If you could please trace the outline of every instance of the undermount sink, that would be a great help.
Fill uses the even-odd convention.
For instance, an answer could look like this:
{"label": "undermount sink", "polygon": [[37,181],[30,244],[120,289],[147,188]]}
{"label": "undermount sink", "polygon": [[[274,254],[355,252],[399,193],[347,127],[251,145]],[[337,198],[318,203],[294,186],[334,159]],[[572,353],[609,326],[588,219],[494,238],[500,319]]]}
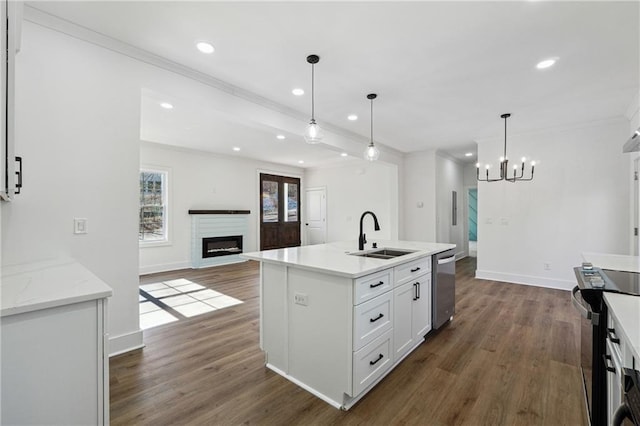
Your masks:
{"label": "undermount sink", "polygon": [[405,255],[410,254],[416,251],[398,249],[386,248],[383,249],[375,250],[375,251],[355,253],[351,253],[351,255],[363,257],[368,257],[382,259],[391,259]]}

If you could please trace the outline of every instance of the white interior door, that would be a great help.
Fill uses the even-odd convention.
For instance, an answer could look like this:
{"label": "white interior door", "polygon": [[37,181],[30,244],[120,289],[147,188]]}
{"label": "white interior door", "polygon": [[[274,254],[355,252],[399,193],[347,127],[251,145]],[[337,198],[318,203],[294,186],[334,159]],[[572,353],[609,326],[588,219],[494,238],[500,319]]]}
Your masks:
{"label": "white interior door", "polygon": [[306,241],[307,245],[320,244],[326,243],[327,238],[326,217],[326,188],[310,188],[305,191],[305,227]]}

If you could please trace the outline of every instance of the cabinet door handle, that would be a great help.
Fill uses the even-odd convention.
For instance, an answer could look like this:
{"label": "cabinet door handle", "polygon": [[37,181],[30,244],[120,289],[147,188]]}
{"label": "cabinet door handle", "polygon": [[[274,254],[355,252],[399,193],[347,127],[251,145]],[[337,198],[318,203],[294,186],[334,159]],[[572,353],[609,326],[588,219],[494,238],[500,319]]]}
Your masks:
{"label": "cabinet door handle", "polygon": [[22,169],[22,157],[16,155],[15,160],[18,164],[19,168],[15,173],[17,176],[17,182],[15,186],[15,194],[20,194],[20,190],[23,186],[22,181],[23,172]]}
{"label": "cabinet door handle", "polygon": [[370,322],[372,323],[375,322],[384,317],[385,316],[381,313],[375,318],[370,318]]}
{"label": "cabinet door handle", "polygon": [[383,354],[379,354],[377,359],[373,361],[370,361],[370,365],[374,365],[380,361],[384,357]]}
{"label": "cabinet door handle", "polygon": [[616,337],[614,337],[615,335],[615,329],[613,328],[607,328],[607,335],[609,339],[612,343],[618,344],[620,343],[620,339]]}
{"label": "cabinet door handle", "polygon": [[421,268],[419,267],[414,268],[416,269],[411,269],[410,271],[411,273],[419,271]]}
{"label": "cabinet door handle", "polygon": [[414,293],[413,300],[414,301],[418,300],[418,291],[417,284],[419,283],[414,283],[413,285],[414,289]]}
{"label": "cabinet door handle", "polygon": [[384,281],[380,281],[376,284],[370,284],[370,288],[375,288],[379,286],[384,284]]}
{"label": "cabinet door handle", "polygon": [[417,299],[420,299],[421,297],[421,289],[420,282],[416,282],[417,292]]}
{"label": "cabinet door handle", "polygon": [[607,371],[615,373],[616,371],[614,367],[610,367],[608,361],[611,361],[611,356],[609,355],[603,355],[603,360]]}

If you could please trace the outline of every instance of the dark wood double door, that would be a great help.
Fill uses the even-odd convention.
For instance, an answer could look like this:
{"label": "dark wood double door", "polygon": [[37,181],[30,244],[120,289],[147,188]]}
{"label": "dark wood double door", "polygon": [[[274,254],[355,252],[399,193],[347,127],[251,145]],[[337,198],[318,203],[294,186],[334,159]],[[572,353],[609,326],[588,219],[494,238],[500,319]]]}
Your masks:
{"label": "dark wood double door", "polygon": [[265,250],[288,247],[301,246],[300,229],[300,179],[289,177],[265,174],[260,174],[260,187],[261,191],[260,198],[260,250]]}

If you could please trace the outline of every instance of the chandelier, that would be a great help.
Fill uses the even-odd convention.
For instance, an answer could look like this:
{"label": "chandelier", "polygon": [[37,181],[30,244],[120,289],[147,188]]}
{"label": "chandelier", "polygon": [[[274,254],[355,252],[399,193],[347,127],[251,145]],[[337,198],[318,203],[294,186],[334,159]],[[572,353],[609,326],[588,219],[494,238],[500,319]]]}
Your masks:
{"label": "chandelier", "polygon": [[506,154],[507,138],[507,118],[509,118],[511,114],[507,113],[500,116],[504,119],[505,125],[504,153],[500,160],[499,166],[500,168],[500,175],[496,178],[489,178],[489,172],[490,166],[488,163],[485,167],[486,171],[485,177],[481,178],[480,175],[480,163],[476,163],[477,171],[477,181],[489,182],[506,181],[513,183],[517,181],[529,181],[533,180],[533,177],[535,165],[535,161],[530,161],[531,169],[529,177],[525,177],[525,168],[526,158],[522,156],[521,165],[515,164],[513,166],[513,172],[511,177],[507,174],[509,173],[508,166],[508,159]]}

